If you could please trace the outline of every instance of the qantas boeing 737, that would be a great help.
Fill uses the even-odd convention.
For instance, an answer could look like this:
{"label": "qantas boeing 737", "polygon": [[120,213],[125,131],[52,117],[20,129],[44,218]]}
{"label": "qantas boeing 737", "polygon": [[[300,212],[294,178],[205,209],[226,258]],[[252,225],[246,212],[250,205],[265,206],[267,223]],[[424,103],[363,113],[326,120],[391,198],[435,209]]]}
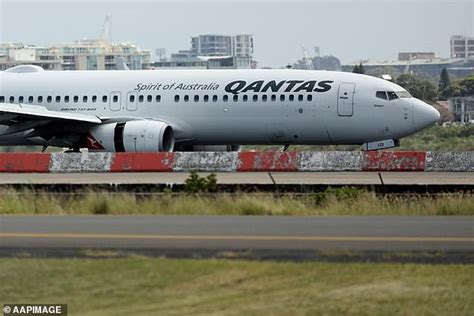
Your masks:
{"label": "qantas boeing 737", "polygon": [[397,146],[399,140],[437,122],[441,116],[433,107],[413,97],[403,88],[391,82],[370,76],[341,72],[296,70],[189,70],[45,71],[38,66],[24,65],[14,67],[0,73],[0,145],[34,145],[67,147],[74,151],[84,148],[94,151],[127,152],[151,152],[181,150],[192,151],[236,150],[239,145],[270,144],[290,145],[363,144],[366,150],[381,149]]}

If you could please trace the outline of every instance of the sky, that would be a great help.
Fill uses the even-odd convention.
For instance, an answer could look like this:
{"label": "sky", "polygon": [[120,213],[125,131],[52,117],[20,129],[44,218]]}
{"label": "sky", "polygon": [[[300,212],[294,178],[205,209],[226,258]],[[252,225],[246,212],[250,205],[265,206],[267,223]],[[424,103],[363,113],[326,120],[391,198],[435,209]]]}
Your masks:
{"label": "sky", "polygon": [[397,59],[398,52],[409,51],[425,51],[434,52],[441,57],[449,57],[449,45],[451,34],[474,35],[474,0],[372,0],[368,1],[312,0],[277,1],[273,0],[166,1],[154,0],[122,1],[112,0],[84,1],[74,0],[52,1],[32,0],[0,0],[0,42],[20,42],[42,46],[63,42],[71,42],[84,38],[100,38],[105,15],[112,14],[112,40],[133,42],[143,49],[166,48],[168,53],[190,48],[190,36],[212,33],[232,35],[237,34],[253,34],[255,43],[255,58],[260,66],[279,67],[303,58],[303,45],[311,55],[314,47],[319,46],[322,55],[334,55],[344,63],[350,63],[362,59]]}

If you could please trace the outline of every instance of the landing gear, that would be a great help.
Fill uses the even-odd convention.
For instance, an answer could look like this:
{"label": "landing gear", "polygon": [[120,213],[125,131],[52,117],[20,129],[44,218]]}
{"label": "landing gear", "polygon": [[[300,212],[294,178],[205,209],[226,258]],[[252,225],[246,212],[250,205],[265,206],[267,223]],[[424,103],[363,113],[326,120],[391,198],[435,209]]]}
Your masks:
{"label": "landing gear", "polygon": [[284,152],[286,152],[290,146],[291,145],[287,144],[283,146],[279,151]]}
{"label": "landing gear", "polygon": [[70,148],[67,150],[63,152],[65,153],[80,153],[80,148],[78,147],[76,148]]}

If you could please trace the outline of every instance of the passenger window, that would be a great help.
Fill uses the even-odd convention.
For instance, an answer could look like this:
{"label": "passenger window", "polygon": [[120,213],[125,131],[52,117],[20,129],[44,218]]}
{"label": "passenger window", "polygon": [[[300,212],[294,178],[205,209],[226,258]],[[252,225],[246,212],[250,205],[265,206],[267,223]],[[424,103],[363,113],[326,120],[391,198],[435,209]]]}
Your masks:
{"label": "passenger window", "polygon": [[304,97],[303,95],[298,95],[298,99],[299,101],[303,101]]}
{"label": "passenger window", "polygon": [[238,95],[234,95],[233,97],[233,101],[236,102],[238,101]]}
{"label": "passenger window", "polygon": [[61,101],[61,97],[60,96],[56,96],[55,101],[56,103],[60,103]]}
{"label": "passenger window", "polygon": [[228,95],[224,95],[223,97],[223,101],[226,102],[228,101]]}
{"label": "passenger window", "polygon": [[119,96],[115,95],[113,97],[113,102],[116,103],[118,102],[118,97]]}
{"label": "passenger window", "polygon": [[65,96],[64,98],[64,102],[68,103],[70,98],[69,96]]}
{"label": "passenger window", "polygon": [[0,103],[4,103],[5,101],[5,97],[4,96],[0,96]]}
{"label": "passenger window", "polygon": [[175,102],[179,102],[180,98],[179,95],[175,95],[174,100]]}
{"label": "passenger window", "polygon": [[218,100],[218,96],[217,95],[213,95],[213,99],[212,97],[213,102],[217,102]]}
{"label": "passenger window", "polygon": [[294,101],[294,97],[295,99],[294,95],[290,94],[292,95],[289,95],[289,101]]}
{"label": "passenger window", "polygon": [[34,99],[34,97],[33,96],[29,96],[28,101],[29,103],[33,103]]}
{"label": "passenger window", "polygon": [[252,99],[254,100],[252,101],[256,101],[254,102],[258,101],[258,95],[253,95]]}
{"label": "passenger window", "polygon": [[52,102],[52,96],[48,96],[47,98],[47,102],[50,103]]}
{"label": "passenger window", "polygon": [[271,95],[271,101],[274,101],[272,102],[276,101],[276,95]]}
{"label": "passenger window", "polygon": [[189,95],[185,95],[183,98],[184,103],[185,102],[188,102],[189,100]]}
{"label": "passenger window", "polygon": [[199,95],[195,95],[194,98],[194,102],[199,102]]}
{"label": "passenger window", "polygon": [[208,102],[209,100],[209,96],[208,95],[204,95],[203,100],[205,101],[203,102]]}
{"label": "passenger window", "polygon": [[129,102],[131,103],[135,102],[135,94],[134,96],[133,94],[129,96]]}
{"label": "passenger window", "polygon": [[83,101],[85,104],[88,100],[88,97],[87,96],[83,96]]}
{"label": "passenger window", "polygon": [[102,102],[106,103],[108,99],[106,95],[102,96]]}
{"label": "passenger window", "polygon": [[92,101],[94,104],[97,100],[97,96],[95,95],[93,96],[92,97]]}
{"label": "passenger window", "polygon": [[156,97],[156,102],[160,102],[161,101],[161,97],[162,96],[158,95]]}
{"label": "passenger window", "polygon": [[389,100],[393,100],[398,98],[398,97],[395,92],[391,91],[389,91],[387,92],[388,98]]}
{"label": "passenger window", "polygon": [[144,96],[142,95],[140,95],[138,99],[140,101],[138,102],[143,102],[144,100]]}
{"label": "passenger window", "polygon": [[74,96],[73,99],[74,103],[77,103],[79,99],[79,97],[78,96]]}
{"label": "passenger window", "polygon": [[242,100],[245,102],[249,101],[248,100],[248,95],[243,95]]}
{"label": "passenger window", "polygon": [[147,102],[152,102],[152,95],[148,95],[147,98]]}
{"label": "passenger window", "polygon": [[377,91],[376,93],[376,97],[382,99],[387,100],[387,96],[385,91]]}
{"label": "passenger window", "polygon": [[24,101],[24,97],[23,96],[19,96],[18,101],[20,103],[22,103]]}
{"label": "passenger window", "polygon": [[262,101],[265,102],[267,101],[267,95],[263,95],[262,97]]}
{"label": "passenger window", "polygon": [[14,98],[12,95],[9,99],[10,104],[11,103],[14,103]]}
{"label": "passenger window", "polygon": [[42,96],[38,96],[38,100],[37,98],[38,103],[42,103],[43,101],[43,97]]}
{"label": "passenger window", "polygon": [[307,97],[307,101],[310,101],[308,102],[312,101],[312,97],[314,97],[310,94],[308,94]]}
{"label": "passenger window", "polygon": [[280,101],[285,101],[285,95],[281,94],[283,95],[280,95]]}

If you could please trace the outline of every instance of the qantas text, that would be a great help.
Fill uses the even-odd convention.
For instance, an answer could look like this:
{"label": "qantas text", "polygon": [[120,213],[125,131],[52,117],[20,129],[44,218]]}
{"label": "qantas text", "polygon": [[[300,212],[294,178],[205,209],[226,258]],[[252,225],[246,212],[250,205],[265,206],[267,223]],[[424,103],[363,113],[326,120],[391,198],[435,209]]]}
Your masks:
{"label": "qantas text", "polygon": [[284,80],[278,82],[274,80],[266,82],[263,80],[259,80],[249,83],[243,80],[237,80],[230,83],[225,86],[225,91],[231,93],[236,94],[248,92],[277,92],[281,91],[286,92],[327,92],[332,88],[331,84],[334,81],[328,80],[319,81],[313,80],[308,81],[298,80]]}

